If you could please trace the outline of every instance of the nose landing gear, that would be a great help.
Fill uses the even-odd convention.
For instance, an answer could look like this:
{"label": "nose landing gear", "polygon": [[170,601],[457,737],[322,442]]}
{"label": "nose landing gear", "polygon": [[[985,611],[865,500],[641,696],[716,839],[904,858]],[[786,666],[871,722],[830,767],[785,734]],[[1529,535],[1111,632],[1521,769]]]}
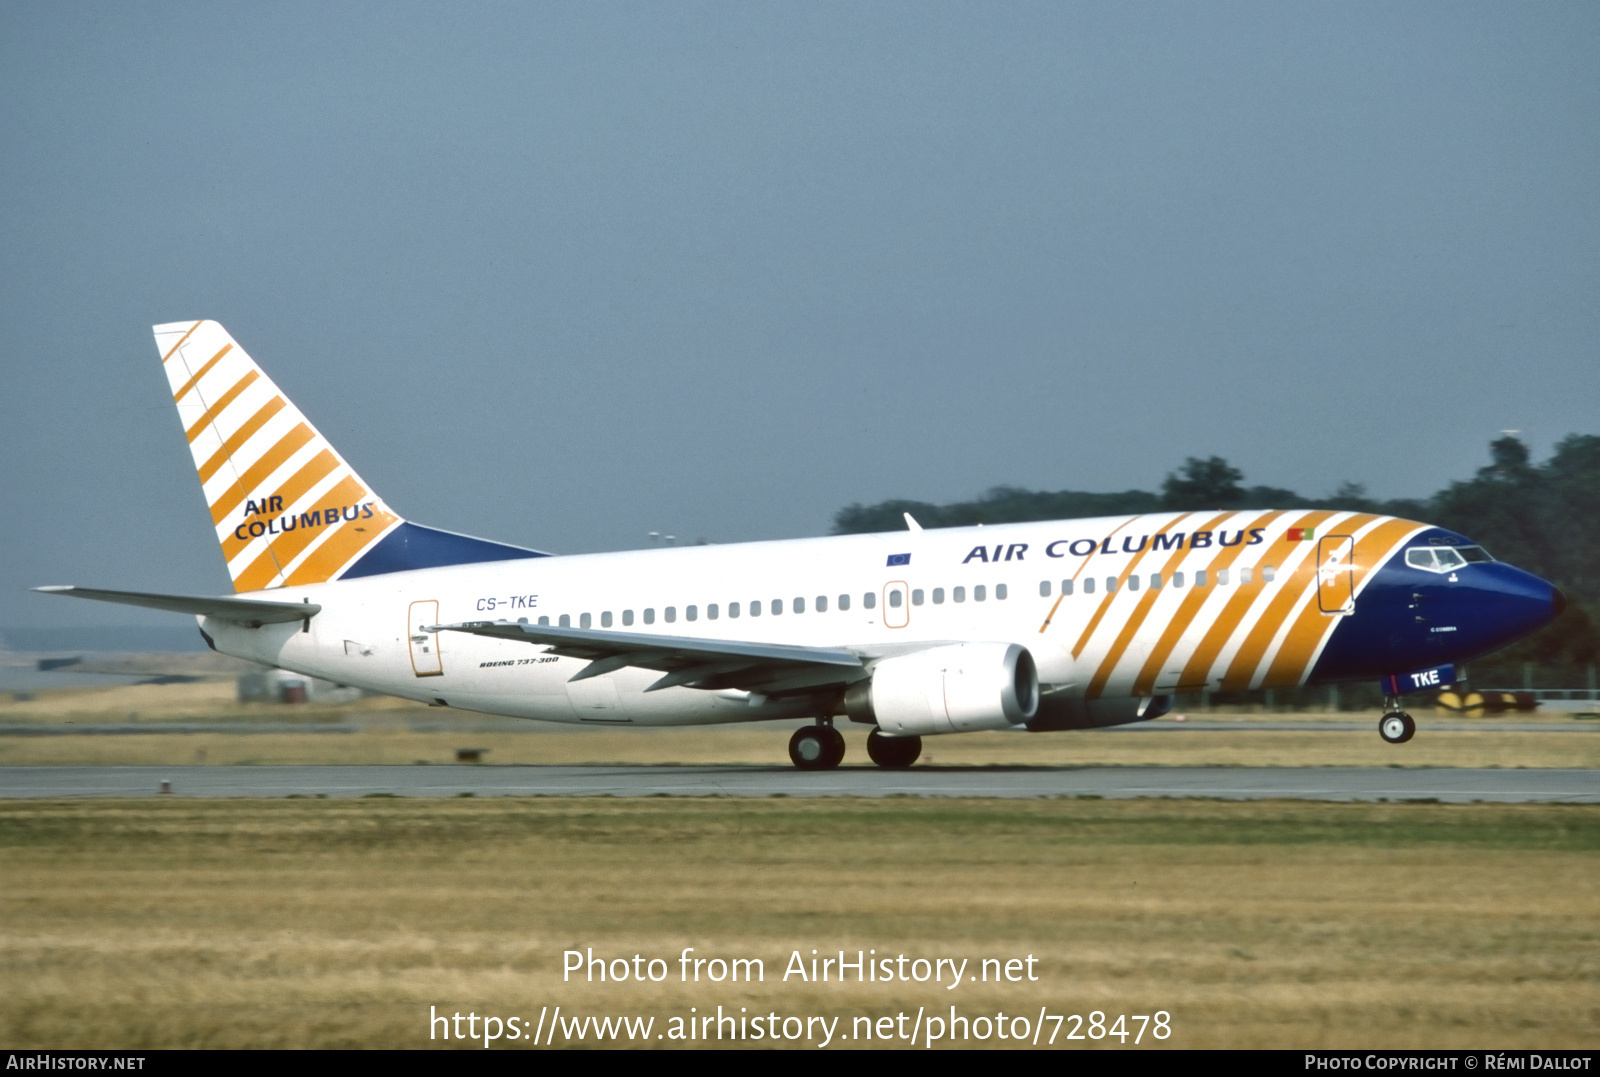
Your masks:
{"label": "nose landing gear", "polygon": [[844,757],[846,748],[843,736],[828,723],[799,728],[792,736],[789,745],[789,756],[796,767],[803,770],[822,770],[836,768]]}
{"label": "nose landing gear", "polygon": [[1392,697],[1386,700],[1386,712],[1380,719],[1378,726],[1379,734],[1385,742],[1392,744],[1401,744],[1411,740],[1415,733],[1416,727],[1413,718],[1399,709],[1399,700]]}

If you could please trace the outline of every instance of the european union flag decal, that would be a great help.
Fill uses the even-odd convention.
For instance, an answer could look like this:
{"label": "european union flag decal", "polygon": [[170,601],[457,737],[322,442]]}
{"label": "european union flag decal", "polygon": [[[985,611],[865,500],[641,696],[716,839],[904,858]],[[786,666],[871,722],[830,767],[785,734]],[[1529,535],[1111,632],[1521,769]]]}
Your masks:
{"label": "european union flag decal", "polygon": [[910,553],[890,554],[887,559],[887,566],[892,567],[909,565],[911,557]]}

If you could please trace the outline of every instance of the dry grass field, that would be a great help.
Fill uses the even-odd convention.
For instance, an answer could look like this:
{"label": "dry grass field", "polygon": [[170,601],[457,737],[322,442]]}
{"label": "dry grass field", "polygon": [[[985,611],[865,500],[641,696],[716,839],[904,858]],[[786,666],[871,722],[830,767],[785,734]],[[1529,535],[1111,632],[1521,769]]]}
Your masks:
{"label": "dry grass field", "polygon": [[[1600,808],[1593,806],[1056,801],[537,800],[0,802],[0,1042],[21,1047],[459,1047],[429,1036],[428,1009],[537,1021],[546,1006],[571,1016],[654,1016],[658,1036],[671,1018],[723,1012],[838,1018],[837,1036],[851,1036],[856,1018],[941,1013],[1018,1015],[1170,1012],[1173,1047],[1594,1047],[1600,1034]],[[0,723],[52,735],[0,735],[0,764],[449,763],[459,747],[488,748],[488,763],[782,763],[790,723],[666,730],[574,728],[510,722],[379,698],[339,707],[239,705],[228,682],[55,691],[0,703]],[[1294,765],[1600,767],[1600,739],[1585,720],[1551,732],[1421,729],[1409,745],[1388,747],[1372,731],[1297,728],[1357,714],[1202,715],[1230,729],[974,735],[926,741],[926,760],[945,765]],[[791,952],[963,959],[1037,957],[1038,982],[962,985],[783,982]],[[665,983],[562,983],[562,952],[573,947],[670,961]],[[762,958],[765,982],[678,984],[677,956],[685,946],[702,956]],[[865,765],[864,729],[846,726],[850,765]],[[204,723],[204,732],[154,733],[172,722]],[[105,734],[66,732],[78,724],[140,730]]]}
{"label": "dry grass field", "polygon": [[[428,1009],[537,1020],[541,1007],[561,1005],[566,1015],[653,1015],[658,1035],[670,1017],[712,1011],[837,1016],[846,1036],[854,1018],[932,1013],[1171,1013],[1173,1047],[1594,1047],[1600,1038],[1600,808],[1593,806],[1072,801],[372,800],[0,802],[0,1040],[15,1047],[430,1047]],[[971,959],[1037,956],[1038,982],[960,985],[782,982],[789,954],[814,948]],[[563,950],[671,959],[665,983],[562,983]],[[676,955],[690,945],[702,956],[763,958],[764,983],[677,984]]]}
{"label": "dry grass field", "polygon": [[[492,764],[652,763],[784,765],[791,723],[664,729],[587,728],[505,720],[380,697],[337,708],[235,703],[231,682],[54,691],[27,702],[0,701],[0,724],[62,731],[80,723],[157,730],[170,723],[199,721],[240,732],[146,733],[31,736],[0,735],[0,765],[369,764],[446,763],[460,747],[488,748],[485,760]],[[1161,718],[1162,731],[1134,728],[1056,734],[984,733],[926,740],[923,761],[946,765],[1425,766],[1600,767],[1600,722],[1540,715],[1537,722],[1567,726],[1570,731],[1531,732],[1433,729],[1429,723],[1505,725],[1507,720],[1468,722],[1419,712],[1419,734],[1406,746],[1387,746],[1376,734],[1376,714],[1196,714],[1195,720],[1230,722],[1232,730],[1197,730]],[[864,727],[841,722],[849,746],[845,766],[867,765]],[[1262,730],[1261,723],[1304,725],[1329,720],[1359,723],[1359,728],[1323,731],[1308,729]],[[263,724],[297,727],[305,732],[246,732]],[[351,732],[314,732],[335,723]]]}

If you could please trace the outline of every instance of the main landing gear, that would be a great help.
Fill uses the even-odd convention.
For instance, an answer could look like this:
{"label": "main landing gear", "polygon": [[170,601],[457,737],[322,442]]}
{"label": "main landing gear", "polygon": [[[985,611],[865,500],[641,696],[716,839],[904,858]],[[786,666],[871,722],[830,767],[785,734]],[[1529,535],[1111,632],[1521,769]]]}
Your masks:
{"label": "main landing gear", "polygon": [[1385,742],[1392,744],[1401,744],[1411,740],[1415,733],[1416,727],[1413,718],[1399,709],[1399,700],[1392,697],[1386,700],[1386,712],[1380,719],[1378,726],[1379,734]]}
{"label": "main landing gear", "polygon": [[875,727],[869,734],[867,742],[868,754],[872,761],[880,767],[887,769],[902,769],[910,767],[920,755],[922,745],[920,736],[913,736],[893,738],[885,736]]}
{"label": "main landing gear", "polygon": [[[843,736],[833,727],[827,718],[817,724],[796,730],[789,743],[789,755],[794,765],[801,770],[825,770],[837,767],[844,758],[846,747]],[[874,727],[867,739],[867,753],[875,764],[886,769],[903,769],[912,766],[920,756],[922,745],[921,737],[887,737]]]}
{"label": "main landing gear", "polygon": [[803,770],[822,770],[836,768],[844,757],[846,748],[843,736],[829,722],[801,728],[794,733],[789,744],[789,756],[796,767]]}

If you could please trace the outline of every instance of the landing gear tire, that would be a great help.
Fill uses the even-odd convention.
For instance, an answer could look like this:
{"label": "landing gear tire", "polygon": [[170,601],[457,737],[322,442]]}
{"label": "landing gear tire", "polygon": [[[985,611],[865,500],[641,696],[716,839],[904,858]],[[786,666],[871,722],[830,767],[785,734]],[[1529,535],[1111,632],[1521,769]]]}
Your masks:
{"label": "landing gear tire", "polygon": [[915,763],[921,752],[921,738],[916,736],[893,738],[885,736],[876,728],[869,733],[867,741],[867,750],[870,758],[878,766],[887,769],[905,769]]}
{"label": "landing gear tire", "polygon": [[1410,715],[1402,712],[1392,712],[1384,715],[1380,720],[1378,727],[1380,735],[1385,742],[1392,744],[1401,744],[1411,740],[1415,733],[1415,723]]}
{"label": "landing gear tire", "polygon": [[822,770],[836,768],[845,756],[845,742],[842,735],[830,726],[813,725],[801,728],[794,733],[789,744],[789,756],[796,767],[803,770]]}

